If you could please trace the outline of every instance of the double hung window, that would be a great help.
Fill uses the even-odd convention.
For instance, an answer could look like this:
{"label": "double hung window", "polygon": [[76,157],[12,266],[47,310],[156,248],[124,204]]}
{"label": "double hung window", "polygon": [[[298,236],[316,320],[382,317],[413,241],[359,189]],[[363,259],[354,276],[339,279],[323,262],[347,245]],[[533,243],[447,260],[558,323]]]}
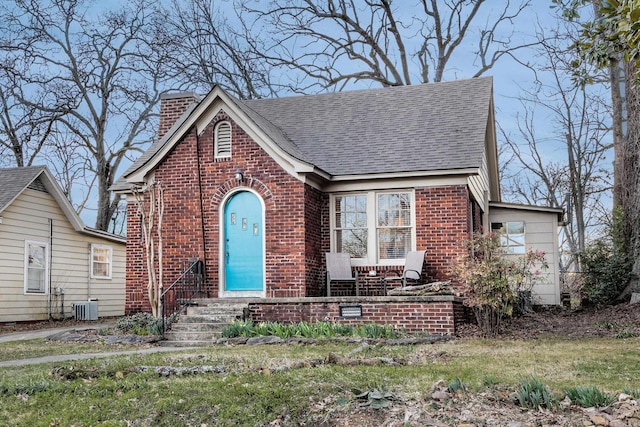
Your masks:
{"label": "double hung window", "polygon": [[365,192],[332,196],[332,248],[337,252],[346,252],[350,254],[355,264],[364,265],[387,264],[397,264],[399,260],[404,259],[408,251],[412,250],[414,243],[415,227],[413,193],[409,191],[395,192],[380,192],[371,191]]}
{"label": "double hung window", "polygon": [[98,279],[111,279],[112,271],[112,247],[109,246],[93,244],[91,247],[91,277]]}
{"label": "double hung window", "polygon": [[25,271],[24,276],[25,280],[24,287],[25,293],[42,294],[47,293],[48,261],[48,244],[39,242],[25,241]]}

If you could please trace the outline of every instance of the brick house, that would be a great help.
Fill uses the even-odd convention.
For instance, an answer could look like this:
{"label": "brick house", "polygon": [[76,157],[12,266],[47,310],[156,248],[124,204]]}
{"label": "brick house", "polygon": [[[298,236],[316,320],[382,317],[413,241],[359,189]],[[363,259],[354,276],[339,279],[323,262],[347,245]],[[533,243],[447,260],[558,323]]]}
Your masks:
{"label": "brick house", "polygon": [[[142,188],[151,181],[163,183],[165,204],[164,233],[165,284],[180,276],[185,260],[196,259],[204,262],[204,289],[213,298],[321,298],[326,295],[324,252],[348,252],[365,283],[365,295],[380,295],[379,280],[385,269],[403,265],[407,250],[426,249],[425,272],[430,280],[446,280],[452,260],[464,249],[459,243],[488,226],[508,230],[515,254],[526,245],[546,250],[551,270],[537,293],[544,304],[559,304],[557,222],[562,210],[501,203],[491,77],[457,81],[283,98],[238,101],[217,86],[200,101],[194,94],[169,94],[162,99],[158,139],[111,188],[131,198],[132,187]],[[146,275],[139,219],[134,202],[129,204],[127,232],[127,314],[146,309]]]}

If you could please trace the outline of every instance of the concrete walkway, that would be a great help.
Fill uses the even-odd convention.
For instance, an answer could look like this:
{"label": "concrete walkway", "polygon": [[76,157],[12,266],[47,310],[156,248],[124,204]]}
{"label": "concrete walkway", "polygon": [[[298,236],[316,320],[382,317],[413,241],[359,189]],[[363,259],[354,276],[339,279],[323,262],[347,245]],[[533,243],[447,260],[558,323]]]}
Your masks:
{"label": "concrete walkway", "polygon": [[[123,355],[150,354],[164,352],[170,352],[188,350],[194,350],[194,347],[155,347],[136,350],[94,353],[78,354],[53,355],[27,359],[4,361],[0,362],[0,368],[9,367],[13,367],[47,363],[110,357]],[[98,328],[100,329],[113,327],[116,323],[100,323],[102,324],[55,328],[51,328],[38,330],[17,332],[0,335],[0,351],[2,351],[2,343],[14,341],[21,341],[41,338],[45,338],[52,335],[68,331],[94,329]]]}

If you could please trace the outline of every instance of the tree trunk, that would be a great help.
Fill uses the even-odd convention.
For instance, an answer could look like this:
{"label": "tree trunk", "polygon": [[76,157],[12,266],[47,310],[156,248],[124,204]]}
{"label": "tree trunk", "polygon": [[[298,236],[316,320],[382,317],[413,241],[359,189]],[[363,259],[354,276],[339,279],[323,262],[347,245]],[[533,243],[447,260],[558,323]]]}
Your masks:
{"label": "tree trunk", "polygon": [[636,78],[638,70],[633,64],[628,64],[626,68],[626,115],[627,113],[625,140],[621,155],[624,167],[620,178],[623,213],[623,231],[625,239],[625,249],[633,264],[632,270],[633,276],[630,282],[619,297],[626,300],[632,292],[640,292],[640,84]]}

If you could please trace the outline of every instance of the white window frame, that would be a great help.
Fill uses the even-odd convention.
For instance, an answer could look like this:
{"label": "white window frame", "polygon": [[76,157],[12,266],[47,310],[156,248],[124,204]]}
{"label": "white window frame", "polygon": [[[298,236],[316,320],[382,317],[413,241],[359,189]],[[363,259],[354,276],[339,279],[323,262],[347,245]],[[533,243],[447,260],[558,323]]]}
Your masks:
{"label": "white window frame", "polygon": [[[24,253],[24,293],[31,295],[48,295],[49,282],[49,247],[48,243],[36,241],[25,240]],[[44,279],[42,285],[42,290],[38,291],[29,289],[29,274],[30,270],[29,266],[30,248],[32,246],[44,247],[44,270],[43,268]]]}
{"label": "white window frame", "polygon": [[[500,244],[503,252],[508,255],[521,255],[526,253],[526,225],[524,221],[504,221],[500,222],[491,222],[491,230],[495,232],[500,236]],[[522,244],[513,245],[508,243],[512,240],[508,231],[509,229],[509,224],[522,224],[522,233],[513,233],[516,235],[522,235]],[[501,228],[496,228],[493,226],[501,224]]]}
{"label": "white window frame", "polygon": [[[91,244],[90,265],[90,277],[93,279],[102,279],[107,280],[112,278],[113,252],[112,246],[99,244]],[[106,276],[94,274],[94,264],[97,263],[103,264],[105,262],[97,261],[94,256],[96,249],[105,250],[105,248],[108,252],[108,256],[107,267],[108,273]]]}
{"label": "white window frame", "polygon": [[336,223],[336,197],[366,195],[367,199],[367,256],[362,258],[352,258],[352,266],[378,266],[401,265],[404,263],[404,259],[381,259],[379,255],[378,232],[379,227],[377,223],[378,213],[378,194],[387,194],[408,193],[411,205],[410,222],[408,226],[411,230],[411,245],[410,250],[414,251],[416,246],[416,214],[415,193],[413,189],[396,189],[392,190],[377,190],[341,193],[332,194],[330,200],[330,243],[331,251],[337,252]]}
{"label": "white window frame", "polygon": [[[224,159],[231,158],[232,154],[232,126],[230,122],[226,120],[217,123],[214,128],[214,159]],[[224,125],[228,126],[229,130],[228,140],[228,150],[221,153],[220,149],[219,138],[219,134],[220,128]]]}

